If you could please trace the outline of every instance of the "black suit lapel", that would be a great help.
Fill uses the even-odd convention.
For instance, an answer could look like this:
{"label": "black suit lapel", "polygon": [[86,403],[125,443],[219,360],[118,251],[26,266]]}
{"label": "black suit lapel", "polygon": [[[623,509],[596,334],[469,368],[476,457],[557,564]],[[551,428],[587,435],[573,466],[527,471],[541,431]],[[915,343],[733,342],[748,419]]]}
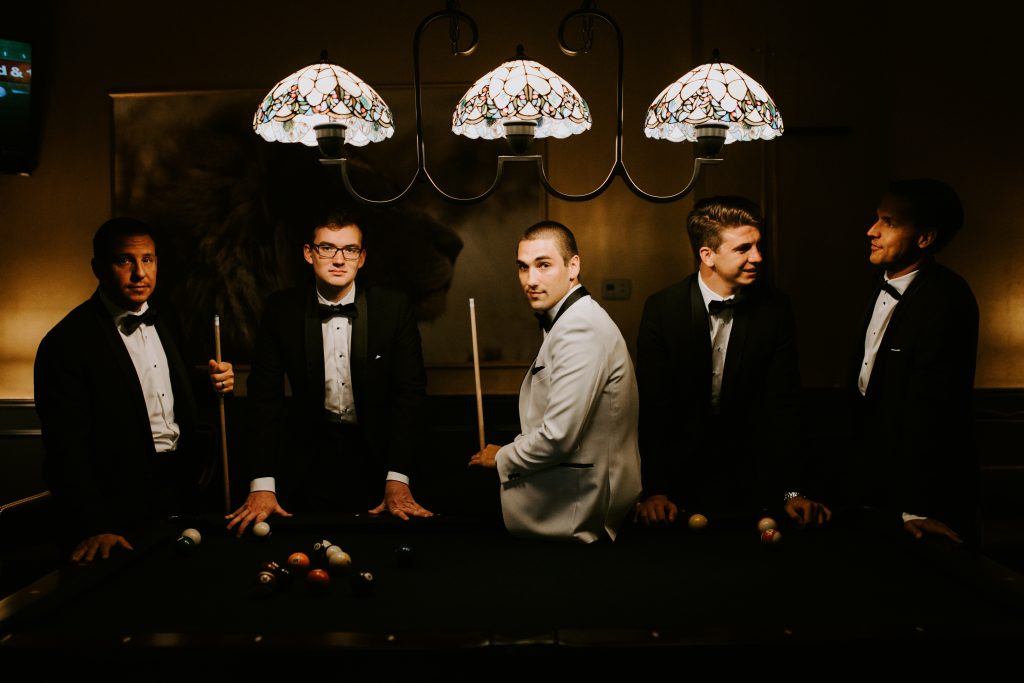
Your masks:
{"label": "black suit lapel", "polygon": [[702,382],[701,395],[705,401],[710,401],[711,382],[710,381],[712,368],[711,359],[712,350],[710,336],[710,324],[708,315],[697,279],[697,275],[695,273],[691,281],[689,297],[690,331],[692,336],[694,352],[697,356],[695,365],[696,371],[695,377]]}
{"label": "black suit lapel", "polygon": [[183,434],[196,424],[197,410],[186,363],[181,355],[169,325],[158,317],[155,327],[169,364],[169,371],[174,399],[174,407],[175,421],[182,427]]}
{"label": "black suit lapel", "polygon": [[753,313],[752,308],[757,304],[749,300],[733,309],[733,318],[726,355],[719,400],[720,405],[724,406],[731,398],[731,389],[735,384],[739,376],[743,361],[743,353],[746,346],[745,342],[750,328],[750,323]]}
{"label": "black suit lapel", "polygon": [[[352,322],[350,358],[350,369],[353,385],[353,397],[355,398],[366,384],[366,375],[368,364],[368,352],[369,322],[367,299],[365,288],[357,288],[356,299],[357,316]],[[358,412],[359,400],[355,399]]]}
{"label": "black suit lapel", "polygon": [[[97,293],[91,299],[95,316],[94,320],[97,330],[115,361],[121,376],[119,381],[115,378],[111,378],[111,387],[121,386],[131,397],[130,403],[135,407],[132,421],[140,427],[144,426],[147,433],[151,434],[151,430],[147,405],[139,377],[126,346],[109,312]],[[148,440],[152,447],[152,437]]]}
{"label": "black suit lapel", "polygon": [[310,388],[309,395],[312,400],[310,410],[317,406],[322,409],[324,402],[325,374],[323,336],[322,325],[317,307],[318,301],[316,292],[314,287],[308,295],[304,317],[304,344],[306,359],[306,376]]}

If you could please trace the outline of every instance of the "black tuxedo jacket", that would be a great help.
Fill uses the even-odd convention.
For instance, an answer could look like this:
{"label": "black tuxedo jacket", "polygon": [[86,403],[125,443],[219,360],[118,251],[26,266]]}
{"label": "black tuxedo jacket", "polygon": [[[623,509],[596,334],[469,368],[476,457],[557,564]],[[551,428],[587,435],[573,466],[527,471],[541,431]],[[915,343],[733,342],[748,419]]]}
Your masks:
{"label": "black tuxedo jacket", "polygon": [[[73,310],[44,337],[38,349],[34,366],[35,400],[46,451],[44,474],[70,538],[78,540],[99,533],[123,533],[153,509],[154,487],[162,484],[155,477],[155,451],[146,403],[136,370],[112,318],[97,294]],[[177,449],[183,456],[182,467],[194,472],[198,481],[197,457],[202,441],[197,432],[197,412],[188,369],[180,352],[181,329],[171,310],[151,301],[159,315],[155,325],[168,360],[174,398],[174,414],[181,431]]]}
{"label": "black tuxedo jacket", "polygon": [[[325,423],[324,396],[325,375],[321,321],[318,315],[316,289],[311,285],[278,292],[267,300],[257,337],[252,372],[248,380],[248,396],[254,405],[260,437],[253,454],[251,477],[275,476],[279,492],[286,495],[305,477],[317,475],[308,471],[317,433]],[[350,364],[356,413],[364,440],[365,453],[361,454],[372,470],[378,473],[381,490],[387,470],[413,476],[414,458],[422,433],[421,414],[426,382],[420,338],[410,301],[403,293],[383,288],[359,285],[356,291],[357,316],[352,322]],[[291,389],[291,400],[285,398],[285,377]]]}
{"label": "black tuxedo jacket", "polygon": [[744,290],[744,303],[735,308],[719,401],[719,415],[711,414],[711,356],[710,323],[695,274],[651,296],[646,302],[639,330],[637,372],[640,395],[640,443],[644,495],[665,494],[685,506],[714,497],[710,502],[724,507],[779,506],[784,491],[799,490],[799,376],[795,319],[788,298],[780,292],[757,284]]}
{"label": "black tuxedo jacket", "polygon": [[857,389],[857,380],[862,362],[865,335],[882,280],[876,283],[855,341],[849,383],[858,438],[854,455],[855,476],[868,502],[879,502],[897,511],[933,517],[970,536],[977,508],[977,468],[973,438],[973,392],[979,328],[979,308],[967,282],[947,268],[933,262],[925,264],[899,300],[882,339],[864,398]]}

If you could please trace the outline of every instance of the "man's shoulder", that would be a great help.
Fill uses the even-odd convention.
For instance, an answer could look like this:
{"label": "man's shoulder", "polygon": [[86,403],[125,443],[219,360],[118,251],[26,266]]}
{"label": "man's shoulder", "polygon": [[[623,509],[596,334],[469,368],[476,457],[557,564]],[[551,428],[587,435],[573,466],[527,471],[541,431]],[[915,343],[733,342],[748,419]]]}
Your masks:
{"label": "man's shoulder", "polygon": [[[915,291],[912,296],[904,296],[900,303],[910,306],[921,305],[928,308],[935,307],[951,312],[967,309],[977,310],[976,299],[967,281],[960,275],[944,265],[933,263],[919,273],[918,277],[911,286]],[[929,306],[929,302],[933,302],[935,306]]]}
{"label": "man's shoulder", "polygon": [[64,316],[43,338],[43,344],[57,340],[74,337],[82,334],[84,330],[95,325],[103,320],[102,316],[105,312],[100,304],[94,298],[90,298],[78,305]]}
{"label": "man's shoulder", "polygon": [[411,300],[408,294],[402,290],[384,285],[363,284],[361,287],[366,296],[368,305],[372,307],[377,306],[403,307],[411,305]]}
{"label": "man's shoulder", "polygon": [[657,291],[650,295],[647,300],[649,304],[662,304],[670,301],[674,301],[687,298],[693,285],[696,274],[693,273],[679,281],[673,283]]}

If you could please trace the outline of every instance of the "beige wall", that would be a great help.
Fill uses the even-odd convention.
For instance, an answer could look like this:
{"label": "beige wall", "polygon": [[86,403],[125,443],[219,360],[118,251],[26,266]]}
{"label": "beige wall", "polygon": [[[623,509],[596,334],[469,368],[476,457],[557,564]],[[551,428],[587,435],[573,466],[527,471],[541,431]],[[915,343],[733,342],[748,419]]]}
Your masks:
{"label": "beige wall", "polygon": [[[1024,281],[1021,209],[1014,195],[1024,183],[1011,101],[1013,84],[1005,69],[978,68],[1011,57],[1010,19],[990,23],[976,5],[970,15],[928,16],[935,4],[920,2],[837,7],[815,2],[702,3],[605,1],[599,6],[622,24],[626,45],[626,165],[647,191],[671,194],[689,178],[691,147],[646,140],[639,131],[644,109],[658,91],[718,46],[723,56],[763,81],[781,108],[788,133],[776,142],[729,146],[726,163],[710,171],[696,194],[739,192],[768,202],[778,216],[774,232],[775,278],[793,297],[800,325],[804,382],[813,387],[839,384],[850,333],[860,315],[868,271],[864,237],[878,192],[889,176],[931,175],[947,180],[962,192],[969,224],[942,259],[971,282],[983,312],[978,387],[1016,387],[1024,384]],[[33,177],[0,176],[0,398],[31,397],[33,352],[44,333],[94,288],[87,261],[92,232],[110,214],[110,92],[249,88],[266,89],[291,70],[315,60],[321,48],[372,84],[403,84],[412,80],[411,38],[419,21],[444,3],[383,3],[356,10],[343,3],[286,12],[278,2],[217,3],[187,1],[139,15],[134,2],[57,2],[41,21],[53,53],[42,56],[53,74],[34,74],[48,95],[41,160]],[[588,135],[550,143],[552,181],[565,192],[585,192],[600,183],[612,161],[614,48],[611,33],[598,23],[594,54],[571,59],[559,53],[554,39],[557,23],[573,2],[525,2],[528,9],[506,18],[505,5],[465,0],[461,6],[479,22],[482,43],[472,57],[449,56],[445,26],[435,25],[424,42],[423,71],[426,82],[469,82],[513,53],[516,43],[571,81],[591,103],[596,123]],[[585,281],[597,287],[606,276],[632,279],[633,299],[605,305],[633,344],[644,298],[692,269],[681,226],[692,197],[667,206],[641,202],[618,181],[599,200],[578,204],[549,200],[549,215],[576,229],[583,254]],[[839,133],[798,134],[809,127],[833,127]],[[983,94],[981,105],[967,105],[965,99]]]}

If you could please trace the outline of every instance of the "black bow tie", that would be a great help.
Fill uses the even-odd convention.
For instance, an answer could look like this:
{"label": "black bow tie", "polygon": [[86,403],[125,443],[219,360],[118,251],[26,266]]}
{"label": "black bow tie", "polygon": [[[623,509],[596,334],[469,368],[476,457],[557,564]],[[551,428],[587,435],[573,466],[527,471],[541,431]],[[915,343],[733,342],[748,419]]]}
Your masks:
{"label": "black bow tie", "polygon": [[357,318],[358,314],[355,303],[333,305],[318,304],[319,313],[321,320],[328,320],[334,317],[340,316],[349,318],[350,320]]}
{"label": "black bow tie", "polygon": [[902,295],[895,287],[888,282],[883,282],[881,285],[881,290],[889,294],[895,300],[899,301]]}
{"label": "black bow tie", "polygon": [[535,312],[534,314],[537,319],[540,330],[548,332],[552,329],[553,322],[547,312]]}
{"label": "black bow tie", "polygon": [[141,324],[154,325],[157,319],[157,312],[151,305],[144,313],[137,315],[129,314],[122,318],[121,323],[122,328],[127,335],[131,335]]}
{"label": "black bow tie", "polygon": [[735,295],[734,297],[724,300],[713,300],[708,302],[708,311],[712,314],[718,314],[728,309],[734,308],[743,302],[741,295]]}

